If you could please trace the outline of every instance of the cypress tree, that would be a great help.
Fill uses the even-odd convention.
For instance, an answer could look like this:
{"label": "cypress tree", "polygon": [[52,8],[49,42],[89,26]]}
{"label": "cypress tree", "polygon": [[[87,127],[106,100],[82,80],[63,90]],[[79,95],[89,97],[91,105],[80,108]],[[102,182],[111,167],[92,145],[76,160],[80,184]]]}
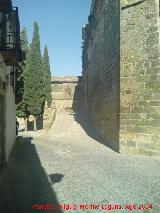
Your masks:
{"label": "cypress tree", "polygon": [[44,90],[45,92],[45,100],[46,100],[49,107],[51,106],[52,98],[51,91],[52,93],[51,82],[51,76],[50,65],[48,53],[48,49],[46,45],[44,49],[43,62],[43,71],[45,86]]}
{"label": "cypress tree", "polygon": [[[24,76],[26,64],[26,59],[28,55],[29,49],[29,45],[27,37],[27,30],[24,26],[21,31],[21,46],[23,53],[24,51],[26,56],[25,59],[21,62],[19,63],[16,69],[16,89],[15,93],[16,99],[16,115],[25,119],[26,121],[26,119],[29,115],[27,111],[23,96],[24,96]],[[27,129],[27,127],[25,124],[25,129]],[[25,123],[26,125],[26,122]]]}
{"label": "cypress tree", "polygon": [[43,77],[42,60],[40,46],[40,42],[39,27],[37,22],[34,22],[34,29],[32,41],[29,54],[27,58],[27,63],[25,71],[24,91],[24,100],[27,106],[27,110],[28,110],[30,114],[34,116],[34,130],[36,131],[37,129],[36,120],[38,116],[42,114],[43,110],[44,100],[45,102],[44,85]]}

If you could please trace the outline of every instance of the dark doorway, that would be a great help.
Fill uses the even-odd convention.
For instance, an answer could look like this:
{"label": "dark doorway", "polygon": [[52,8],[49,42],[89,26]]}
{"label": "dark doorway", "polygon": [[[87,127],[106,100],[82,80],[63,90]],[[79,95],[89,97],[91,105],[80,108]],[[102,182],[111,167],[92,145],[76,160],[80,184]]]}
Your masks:
{"label": "dark doorway", "polygon": [[4,95],[0,95],[0,171],[3,167],[5,162],[5,97]]}

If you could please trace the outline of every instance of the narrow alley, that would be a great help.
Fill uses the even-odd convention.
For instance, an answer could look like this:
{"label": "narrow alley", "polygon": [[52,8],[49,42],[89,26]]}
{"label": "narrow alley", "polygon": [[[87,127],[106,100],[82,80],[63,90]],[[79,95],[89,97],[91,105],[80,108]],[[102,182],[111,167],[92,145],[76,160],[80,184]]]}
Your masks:
{"label": "narrow alley", "polygon": [[[77,121],[75,113],[59,112],[56,117],[56,119],[48,137],[40,137],[34,132],[30,138],[31,133],[26,134],[22,133],[17,139],[17,143],[13,150],[11,158],[8,164],[8,168],[0,178],[0,206],[1,212],[10,213],[14,212],[18,213],[39,212],[32,207],[37,204],[46,204],[59,205],[68,204],[75,205],[77,209],[70,209],[70,212],[74,212],[78,213],[83,212],[102,212],[107,210],[96,210],[84,208],[80,209],[80,205],[88,205],[93,204],[97,205],[118,204],[123,206],[136,204],[137,208],[141,204],[152,204],[154,209],[146,210],[146,212],[150,212],[159,213],[160,181],[160,157],[135,156],[119,154],[111,150],[102,144],[95,141],[81,126]],[[68,209],[58,208],[50,211],[46,210],[41,212],[64,212]],[[122,210],[116,210],[111,212],[128,212],[128,209]],[[87,116],[82,114],[87,127]],[[138,210],[134,212],[143,212]]]}
{"label": "narrow alley", "polygon": [[110,211],[116,213],[140,212],[151,213],[160,213],[160,0],[58,0],[42,1],[0,0],[0,213],[36,213],[40,212],[63,213],[101,213]]}

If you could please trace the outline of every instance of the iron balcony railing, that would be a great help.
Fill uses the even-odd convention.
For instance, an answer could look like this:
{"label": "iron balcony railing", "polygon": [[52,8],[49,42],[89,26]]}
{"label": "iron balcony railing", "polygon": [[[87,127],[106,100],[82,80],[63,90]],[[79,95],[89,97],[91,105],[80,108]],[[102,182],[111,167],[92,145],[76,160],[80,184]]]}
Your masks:
{"label": "iron balcony railing", "polygon": [[20,45],[20,38],[19,21],[18,12],[18,8],[13,8],[12,11],[5,13],[7,12],[0,11],[0,50],[9,49],[19,49]]}
{"label": "iron balcony railing", "polygon": [[20,28],[18,12],[18,8],[16,7],[11,7],[13,8],[6,11],[1,10],[1,6],[0,8],[0,51],[1,53],[5,51],[15,53],[17,58],[17,61],[19,61],[21,54],[20,35]]}

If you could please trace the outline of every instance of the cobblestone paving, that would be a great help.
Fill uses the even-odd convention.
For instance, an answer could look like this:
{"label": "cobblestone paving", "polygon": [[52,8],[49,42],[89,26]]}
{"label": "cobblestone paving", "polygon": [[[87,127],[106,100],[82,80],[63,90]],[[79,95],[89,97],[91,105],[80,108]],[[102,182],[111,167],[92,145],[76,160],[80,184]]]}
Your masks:
{"label": "cobblestone paving", "polygon": [[[149,212],[160,213],[160,157],[137,156],[121,155],[114,152],[108,148],[97,142],[93,138],[89,137],[81,127],[79,123],[75,120],[73,115],[65,114],[59,114],[51,131],[48,136],[39,136],[34,133],[21,134],[14,149],[7,170],[0,176],[0,212],[5,213],[19,213],[40,212],[31,208],[32,204],[73,204],[77,206],[77,210],[66,210],[60,209],[41,212],[56,212],[58,213],[69,212],[93,212],[97,213],[102,212],[130,212],[128,209],[111,211],[103,210],[79,209],[79,204],[95,204],[99,205],[112,204],[119,204],[124,206],[127,204],[136,204],[137,206],[141,204],[153,204],[153,209],[144,211],[136,210],[131,210],[134,212]],[[60,128],[61,120],[63,123]]]}

